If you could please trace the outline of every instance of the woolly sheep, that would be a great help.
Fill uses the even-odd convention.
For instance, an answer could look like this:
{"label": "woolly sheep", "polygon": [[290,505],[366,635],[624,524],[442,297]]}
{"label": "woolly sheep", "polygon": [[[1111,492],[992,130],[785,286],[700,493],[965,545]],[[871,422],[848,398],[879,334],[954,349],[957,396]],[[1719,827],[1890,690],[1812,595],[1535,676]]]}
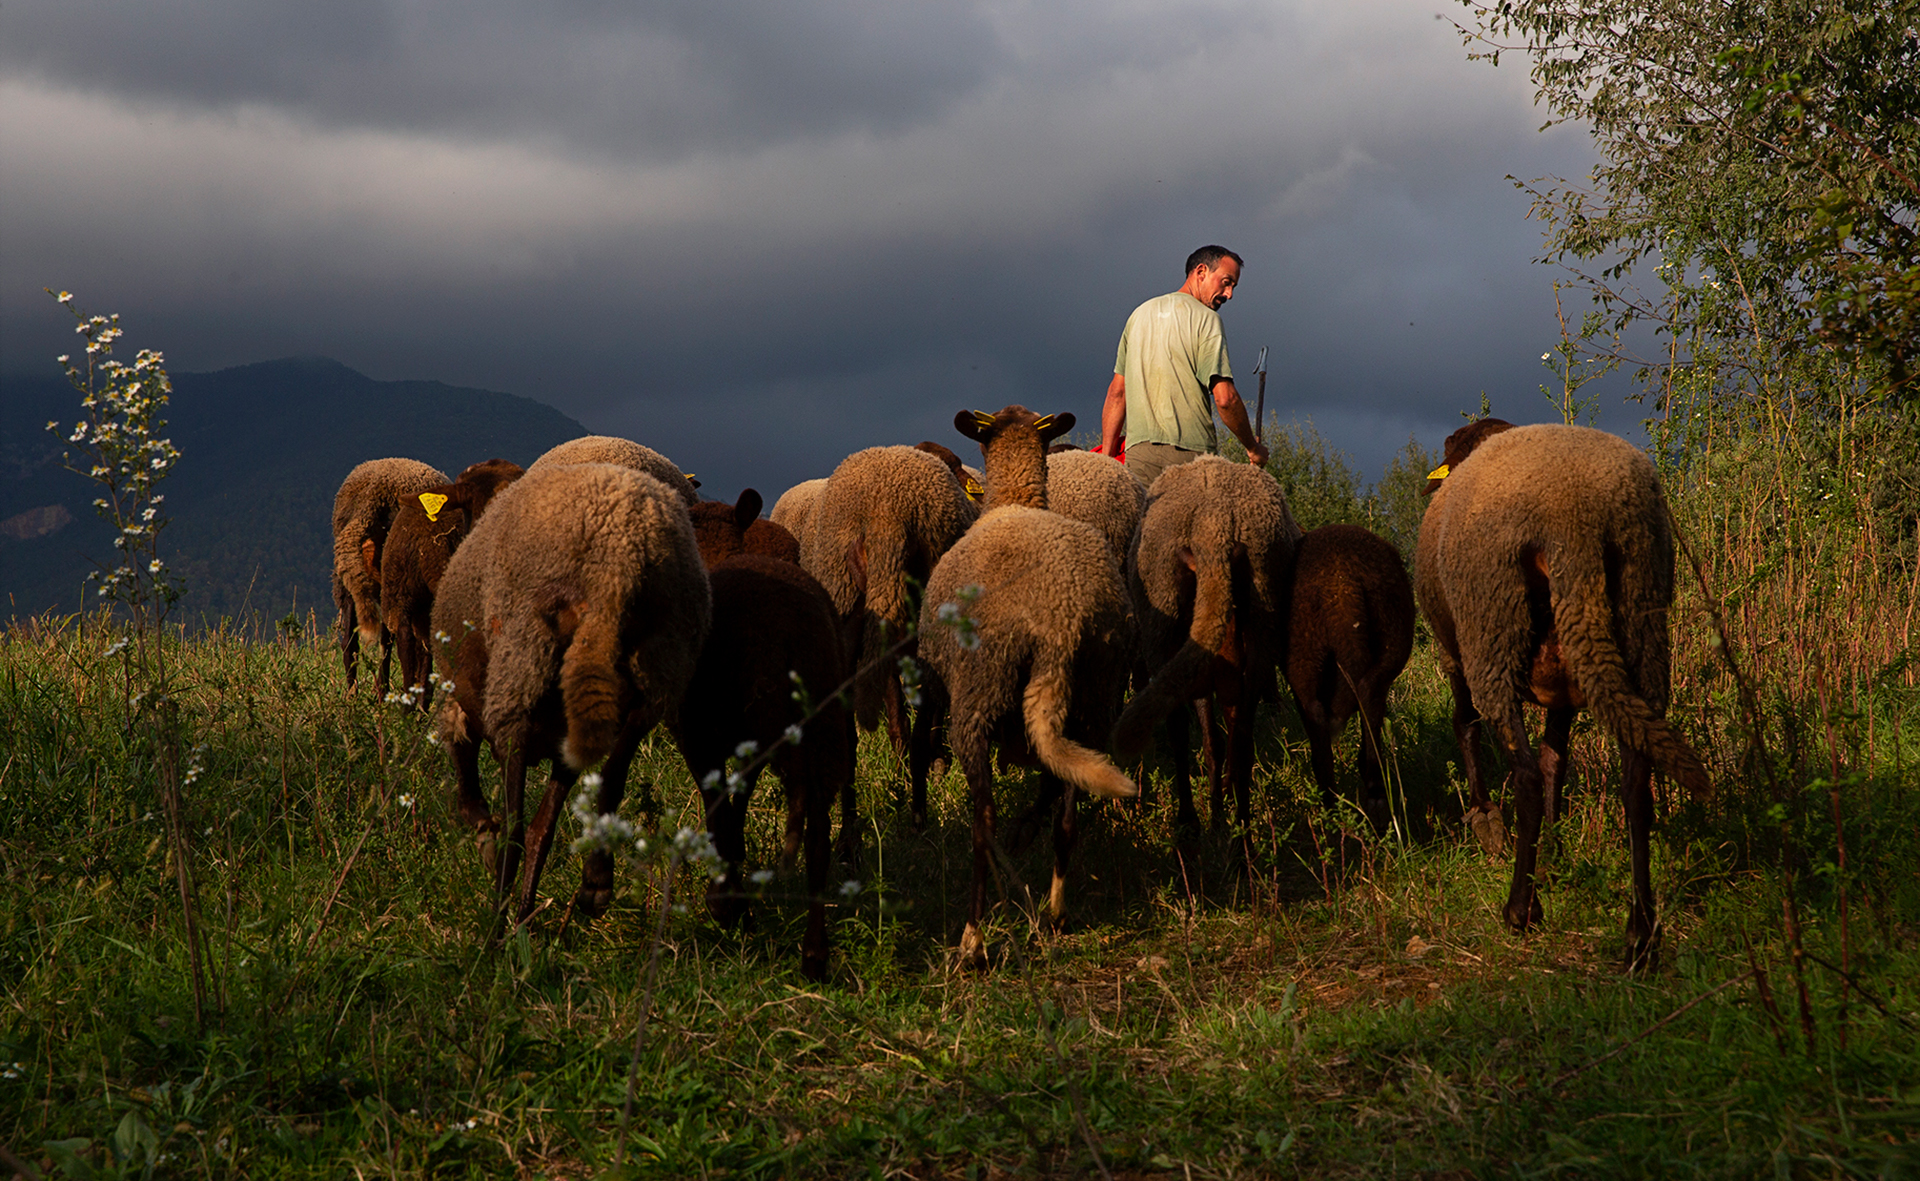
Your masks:
{"label": "woolly sheep", "polygon": [[[680,700],[691,678],[712,617],[709,591],[685,506],[667,486],[647,475],[614,465],[580,464],[532,469],[500,493],[449,562],[433,610],[436,650],[443,675],[455,684],[440,713],[440,733],[456,765],[460,816],[480,833],[483,858],[494,861],[496,891],[503,904],[526,851],[515,921],[528,917],[562,800],[581,770],[606,757],[596,810],[614,813],[624,793],[626,768],[640,739]],[[501,823],[490,815],[478,781],[478,743],[488,741],[503,769],[505,815],[509,830],[503,856],[488,858]],[[588,855],[575,905],[589,915],[600,913],[612,896],[612,855],[602,850]],[[527,767],[543,760],[552,764],[549,782],[529,839],[522,807]]]}
{"label": "woolly sheep", "polygon": [[984,498],[984,485],[979,472],[963,463],[956,452],[942,444],[928,440],[915,444],[915,449],[933,455],[947,465],[954,478],[971,501],[978,503]]}
{"label": "woolly sheep", "polygon": [[698,503],[698,482],[681,471],[672,461],[650,448],[623,438],[611,436],[585,436],[556,445],[536,459],[529,469],[558,464],[607,463],[641,472],[655,478],[675,492],[689,509]]}
{"label": "woolly sheep", "polygon": [[1361,785],[1360,806],[1377,831],[1384,829],[1389,816],[1378,746],[1391,685],[1405,665],[1411,652],[1415,614],[1413,590],[1398,551],[1389,542],[1358,526],[1335,524],[1308,532],[1297,547],[1289,609],[1286,677],[1309,740],[1313,770],[1326,804],[1337,800],[1333,742],[1357,710],[1360,716],[1358,768]]}
{"label": "woolly sheep", "polygon": [[1049,509],[1094,526],[1104,536],[1118,563],[1124,567],[1136,528],[1145,508],[1146,493],[1121,464],[1105,456],[1077,448],[1049,453],[1047,460]]}
{"label": "woolly sheep", "polygon": [[[1128,565],[1129,586],[1140,631],[1141,665],[1152,677],[1129,703],[1113,734],[1115,757],[1133,763],[1146,750],[1154,722],[1170,716],[1174,740],[1177,822],[1184,832],[1198,828],[1187,772],[1184,701],[1197,701],[1210,780],[1213,827],[1224,827],[1223,782],[1232,785],[1240,831],[1244,834],[1249,818],[1255,705],[1259,699],[1278,697],[1273,675],[1285,645],[1285,605],[1299,531],[1279,484],[1265,470],[1210,455],[1166,470],[1153,484]],[[1225,722],[1226,764],[1224,773],[1213,753],[1211,698]]]}
{"label": "woolly sheep", "polygon": [[382,554],[380,570],[383,622],[394,639],[401,666],[403,688],[418,693],[420,708],[425,709],[432,699],[430,643],[433,597],[452,554],[498,491],[522,475],[522,469],[509,461],[497,458],[470,465],[452,482],[425,491],[399,508]]}
{"label": "woolly sheep", "polygon": [[444,473],[422,462],[404,458],[385,458],[360,463],[350,472],[336,493],[332,520],[334,555],[332,590],[339,613],[340,640],[348,690],[353,689],[357,678],[357,654],[362,643],[381,646],[376,685],[383,698],[387,694],[393,637],[383,626],[380,595],[381,554],[396,513],[420,493],[449,482]]}
{"label": "woolly sheep", "polygon": [[[836,791],[851,795],[855,766],[855,734],[851,715],[832,692],[846,677],[832,604],[816,581],[795,564],[761,555],[736,553],[714,563],[709,570],[713,609],[711,628],[672,729],[705,803],[707,827],[727,871],[708,891],[709,908],[724,925],[735,925],[747,910],[739,870],[745,858],[744,821],[759,768],[756,762],[739,783],[723,781],[728,761],[745,741],[772,752],[770,764],[782,781],[787,797],[788,827],[785,860],[789,861],[804,837],[809,917],[802,945],[802,969],[811,980],[825,977],[828,953],[825,901],[829,868],[830,806]],[[818,715],[806,723],[797,741],[782,741],[790,727],[801,726],[805,711],[795,695],[794,675],[823,701]]]}
{"label": "woolly sheep", "polygon": [[[1660,481],[1648,457],[1624,440],[1591,428],[1555,424],[1517,427],[1487,419],[1457,432],[1447,440],[1445,465],[1422,523],[1416,554],[1416,590],[1454,694],[1454,724],[1477,812],[1491,812],[1479,752],[1480,720],[1490,721],[1513,769],[1517,832],[1512,883],[1503,914],[1509,927],[1523,931],[1542,917],[1533,879],[1546,783],[1557,797],[1565,775],[1568,732],[1577,709],[1586,706],[1620,747],[1634,894],[1627,923],[1628,965],[1649,965],[1657,959],[1658,930],[1649,875],[1652,770],[1656,764],[1699,797],[1708,791],[1708,776],[1697,755],[1664,721],[1669,685],[1668,613],[1673,591],[1674,545]],[[1548,719],[1538,758],[1527,738],[1522,701],[1544,706]]]}
{"label": "woolly sheep", "polygon": [[861,450],[841,461],[819,494],[802,536],[802,564],[830,595],[841,620],[850,666],[857,670],[854,695],[856,718],[862,730],[876,729],[883,710],[897,752],[907,745],[902,701],[893,655],[913,654],[911,631],[915,616],[911,584],[924,585],[936,562],[976,519],[979,513],[939,458],[905,445]]}
{"label": "woolly sheep", "polygon": [[[926,691],[948,704],[950,745],[967,778],[973,803],[973,866],[968,918],[960,940],[960,960],[971,966],[985,965],[985,945],[981,930],[993,838],[993,779],[989,744],[998,737],[1003,761],[1037,761],[1042,769],[1042,797],[1060,796],[1054,827],[1055,863],[1048,907],[1055,920],[1064,915],[1066,870],[1076,836],[1074,789],[1108,797],[1133,796],[1136,787],[1106,756],[1081,743],[1106,733],[1124,685],[1128,624],[1125,585],[1103,539],[1091,526],[1048,511],[1045,443],[1073,426],[1071,413],[1040,417],[1017,404],[992,415],[962,411],[955,428],[981,444],[986,463],[988,496],[985,513],[933,568],[920,618],[920,653],[932,672]],[[949,604],[961,603],[967,623],[956,627]]]}
{"label": "woolly sheep", "polygon": [[779,525],[758,517],[764,501],[756,489],[745,489],[734,505],[719,501],[700,501],[691,510],[692,523],[703,557],[710,568],[719,561],[739,553],[754,553],[799,565],[799,544],[791,532]]}
{"label": "woolly sheep", "polygon": [[813,507],[821,490],[825,488],[828,481],[825,477],[805,481],[788,489],[776,502],[769,515],[771,522],[784,528],[803,545],[806,526]]}

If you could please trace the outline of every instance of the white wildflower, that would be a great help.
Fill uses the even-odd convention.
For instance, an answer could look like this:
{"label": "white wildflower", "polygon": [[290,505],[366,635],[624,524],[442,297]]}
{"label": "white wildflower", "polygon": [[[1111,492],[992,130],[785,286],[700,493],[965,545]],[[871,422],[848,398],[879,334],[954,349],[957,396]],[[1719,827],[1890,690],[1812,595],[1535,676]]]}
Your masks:
{"label": "white wildflower", "polygon": [[757,741],[749,739],[738,744],[733,755],[738,759],[751,759],[759,750]]}
{"label": "white wildflower", "polygon": [[785,739],[790,743],[796,745],[800,744],[802,737],[802,727],[798,724],[788,725],[784,732]]}
{"label": "white wildflower", "polygon": [[842,882],[838,889],[839,894],[844,898],[851,899],[858,895],[862,889],[861,881],[851,879]]}
{"label": "white wildflower", "polygon": [[776,875],[772,869],[760,869],[750,875],[751,882],[757,886],[764,886],[772,882]]}

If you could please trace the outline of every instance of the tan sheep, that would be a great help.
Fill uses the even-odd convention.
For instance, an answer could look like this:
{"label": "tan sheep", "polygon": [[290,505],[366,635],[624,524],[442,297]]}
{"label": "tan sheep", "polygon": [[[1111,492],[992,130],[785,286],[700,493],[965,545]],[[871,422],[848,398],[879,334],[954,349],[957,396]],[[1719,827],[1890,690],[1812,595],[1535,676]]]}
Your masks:
{"label": "tan sheep", "polygon": [[[480,832],[484,856],[500,828],[479,787],[478,746],[487,741],[503,769],[507,845],[493,866],[497,893],[504,904],[526,849],[515,921],[528,917],[561,805],[578,772],[605,757],[597,811],[614,813],[624,793],[626,771],[638,741],[682,699],[712,619],[709,589],[686,509],[666,484],[627,468],[599,463],[534,468],[500,493],[449,562],[432,614],[441,673],[455,684],[440,713],[440,731],[457,767],[460,816]],[[611,898],[611,855],[589,854],[576,904],[587,914],[599,913]],[[550,779],[529,839],[522,807],[527,768],[550,760]]]}
{"label": "tan sheep", "polygon": [[804,546],[804,533],[813,507],[828,481],[825,477],[805,481],[790,488],[779,497],[769,515],[771,522],[783,527]]}
{"label": "tan sheep", "polygon": [[[1422,524],[1416,555],[1416,590],[1454,693],[1454,724],[1477,812],[1491,814],[1479,752],[1480,720],[1490,721],[1513,769],[1517,830],[1512,884],[1503,914],[1510,928],[1523,931],[1542,917],[1533,878],[1546,789],[1557,796],[1565,777],[1568,733],[1575,712],[1585,706],[1620,746],[1634,894],[1627,925],[1629,965],[1649,964],[1657,958],[1658,932],[1647,861],[1655,764],[1700,796],[1708,791],[1708,776],[1697,755],[1664,721],[1669,689],[1668,612],[1673,592],[1674,542],[1660,481],[1648,457],[1623,439],[1589,428],[1556,424],[1516,427],[1489,419],[1460,430],[1447,440],[1446,461]],[[1527,736],[1522,701],[1546,708],[1546,729],[1537,758]]]}
{"label": "tan sheep", "polygon": [[[1073,427],[1072,414],[1040,417],[1022,407],[1010,406],[993,415],[961,411],[956,429],[980,443],[986,459],[988,499],[981,519],[947,551],[933,571],[920,617],[920,654],[932,671],[927,687],[933,709],[945,698],[951,748],[968,781],[973,805],[973,868],[968,917],[960,942],[960,960],[971,966],[985,965],[983,919],[994,825],[993,778],[989,744],[997,738],[1003,761],[1034,763],[1042,767],[1042,798],[1060,797],[1054,824],[1055,864],[1048,908],[1056,920],[1064,915],[1066,871],[1077,834],[1074,790],[1110,797],[1135,795],[1134,783],[1104,755],[1082,743],[1105,735],[1124,688],[1128,627],[1125,585],[1103,539],[1093,527],[1047,510],[1046,442]],[[962,603],[969,631],[953,625],[951,604]]]}
{"label": "tan sheep", "polygon": [[896,752],[907,753],[906,725],[895,662],[887,651],[904,642],[903,654],[912,654],[911,630],[916,616],[914,584],[924,586],[938,560],[979,515],[941,459],[906,445],[862,449],[841,461],[818,496],[801,538],[802,565],[827,591],[841,620],[850,667],[859,670],[854,693],[855,715],[862,730],[874,730],[884,714]]}
{"label": "tan sheep", "polygon": [[[1189,833],[1198,827],[1188,776],[1184,701],[1197,703],[1210,784],[1213,828],[1224,828],[1224,783],[1232,786],[1239,829],[1245,834],[1249,818],[1255,704],[1278,696],[1274,670],[1284,653],[1287,596],[1299,532],[1279,484],[1261,468],[1212,455],[1165,470],[1153,485],[1128,566],[1128,580],[1140,634],[1141,668],[1153,671],[1147,685],[1130,701],[1113,734],[1114,756],[1132,763],[1146,751],[1154,723],[1166,716],[1172,723],[1179,828]],[[1217,706],[1225,727],[1225,774],[1213,750],[1212,706]]]}
{"label": "tan sheep", "polygon": [[350,472],[335,495],[332,523],[334,555],[332,590],[339,613],[340,641],[348,690],[354,687],[357,677],[357,657],[361,644],[381,645],[376,685],[383,698],[387,694],[394,637],[384,628],[380,594],[380,573],[385,542],[397,512],[421,493],[449,482],[445,474],[425,463],[405,458],[385,458],[360,463]]}
{"label": "tan sheep", "polygon": [[678,495],[689,508],[698,502],[698,482],[680,470],[672,461],[650,448],[623,438],[611,436],[585,436],[556,445],[536,459],[529,469],[557,464],[608,463],[644,473],[659,480]]}
{"label": "tan sheep", "polygon": [[1053,452],[1047,457],[1049,507],[1055,512],[1093,525],[1104,536],[1118,563],[1124,568],[1135,532],[1146,505],[1146,493],[1122,464],[1105,456],[1076,448]]}

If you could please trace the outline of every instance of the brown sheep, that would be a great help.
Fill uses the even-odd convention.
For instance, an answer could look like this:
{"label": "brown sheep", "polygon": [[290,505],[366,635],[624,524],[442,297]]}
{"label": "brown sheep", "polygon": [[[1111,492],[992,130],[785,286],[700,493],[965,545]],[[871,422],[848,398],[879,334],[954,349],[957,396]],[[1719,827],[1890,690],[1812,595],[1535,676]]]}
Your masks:
{"label": "brown sheep", "polygon": [[735,554],[754,553],[798,565],[800,558],[799,544],[786,528],[758,517],[764,502],[757,490],[746,489],[736,503],[731,505],[721,501],[700,501],[691,510],[692,521],[702,554],[709,567]]}
{"label": "brown sheep", "polygon": [[1413,590],[1397,549],[1366,529],[1348,525],[1330,525],[1308,532],[1297,546],[1289,612],[1286,677],[1309,740],[1314,774],[1327,805],[1337,799],[1333,742],[1357,710],[1360,716],[1358,769],[1361,786],[1360,806],[1376,830],[1384,830],[1390,817],[1378,744],[1390,687],[1410,657],[1416,612]]}
{"label": "brown sheep", "polygon": [[1067,445],[1064,451],[1058,443],[1048,457],[1048,497],[1051,510],[1093,525],[1103,536],[1123,569],[1147,499],[1146,492],[1121,464],[1105,456]]}
{"label": "brown sheep", "polygon": [[[1278,697],[1273,674],[1283,654],[1286,599],[1299,532],[1279,484],[1265,470],[1212,455],[1167,469],[1154,483],[1128,566],[1129,584],[1141,633],[1141,662],[1152,678],[1129,703],[1113,733],[1114,756],[1131,764],[1146,751],[1154,722],[1168,716],[1174,740],[1177,825],[1187,833],[1199,827],[1187,776],[1184,701],[1196,701],[1212,794],[1212,825],[1224,828],[1224,785],[1232,785],[1240,831],[1245,834],[1250,815],[1254,712],[1258,699]],[[1225,724],[1226,766],[1214,757],[1211,700]]]}
{"label": "brown sheep", "polygon": [[978,475],[966,466],[954,451],[942,444],[928,440],[916,444],[915,449],[931,454],[945,463],[970,500],[978,503],[985,497],[984,486]]}
{"label": "brown sheep", "polygon": [[[480,833],[483,858],[493,862],[497,895],[504,906],[526,852],[514,921],[528,917],[565,794],[581,770],[604,758],[597,812],[614,813],[624,793],[626,771],[640,739],[678,704],[692,676],[712,617],[709,589],[684,504],[664,483],[632,470],[602,463],[534,468],[501,492],[448,563],[432,616],[438,665],[454,686],[440,712],[440,732],[457,770],[459,814]],[[478,748],[485,740],[503,769],[507,838],[502,856],[489,856],[502,823],[491,815],[479,783]],[[589,853],[575,905],[588,916],[601,912],[612,898],[612,854]],[[522,806],[527,768],[544,760],[552,767],[530,838]]]}
{"label": "brown sheep", "polygon": [[683,472],[669,459],[648,447],[616,436],[584,436],[557,445],[538,457],[529,469],[559,464],[608,463],[644,473],[659,480],[677,495],[690,510],[697,503],[699,482]]}
{"label": "brown sheep", "polygon": [[[815,981],[825,976],[829,949],[825,913],[829,858],[830,805],[837,790],[851,796],[855,765],[855,734],[851,714],[832,693],[846,678],[835,613],[825,591],[796,564],[757,554],[737,553],[714,562],[709,569],[713,608],[712,626],[672,728],[705,803],[707,827],[727,872],[708,891],[709,906],[722,925],[735,925],[747,910],[739,871],[745,856],[744,823],[759,767],[735,779],[727,776],[727,761],[745,741],[772,752],[770,762],[786,790],[788,818],[786,861],[804,840],[809,916],[802,946],[803,972]],[[806,724],[797,742],[781,740],[805,715],[795,696],[794,676],[823,702],[819,714]]]}
{"label": "brown sheep", "polygon": [[[973,863],[968,917],[958,949],[963,964],[983,967],[987,954],[982,929],[995,821],[990,745],[997,737],[1003,761],[1040,765],[1043,799],[1059,797],[1054,826],[1055,863],[1048,911],[1056,921],[1064,916],[1067,867],[1076,837],[1075,790],[1109,797],[1134,795],[1135,785],[1103,755],[1082,743],[1105,735],[1124,687],[1129,629],[1125,585],[1103,539],[1091,526],[1047,511],[1045,444],[1074,425],[1071,413],[1042,417],[1017,405],[993,415],[962,411],[954,420],[960,433],[979,442],[985,458],[988,500],[980,520],[946,552],[932,572],[920,617],[920,651],[931,671],[926,690],[933,698],[924,712],[934,712],[944,697],[953,754],[966,776],[973,804]],[[953,604],[963,603],[968,632],[954,625]]]}
{"label": "brown sheep", "polygon": [[401,667],[403,689],[419,693],[419,708],[426,709],[432,700],[430,635],[433,598],[451,555],[472,528],[495,494],[522,474],[522,469],[509,461],[497,458],[470,465],[454,481],[423,492],[398,510],[381,558],[381,597],[384,625],[394,638]]}
{"label": "brown sheep", "polygon": [[783,527],[799,542],[804,546],[804,536],[808,520],[819,493],[828,484],[825,477],[805,481],[790,488],[778,498],[769,514],[770,521]]}
{"label": "brown sheep", "polygon": [[[896,752],[908,754],[910,764],[929,764],[931,736],[922,726],[910,752],[896,657],[914,652],[915,585],[924,586],[938,560],[975,520],[979,513],[941,459],[909,446],[867,448],[842,460],[819,493],[802,536],[802,564],[830,595],[841,622],[850,667],[857,671],[853,700],[859,728],[873,731],[884,714]],[[915,822],[924,820],[924,788],[915,789]]]}
{"label": "brown sheep", "polygon": [[[1510,928],[1523,931],[1542,917],[1533,877],[1546,788],[1557,796],[1565,775],[1567,742],[1573,716],[1583,705],[1618,743],[1624,768],[1622,790],[1629,833],[1633,899],[1627,923],[1628,965],[1650,964],[1657,958],[1658,932],[1648,865],[1652,806],[1651,775],[1655,764],[1700,797],[1709,787],[1705,766],[1664,720],[1669,690],[1668,612],[1673,592],[1674,542],[1660,481],[1647,455],[1613,435],[1589,428],[1553,424],[1520,427],[1485,419],[1451,435],[1422,525],[1416,554],[1416,588],[1454,694],[1454,722],[1476,812],[1491,813],[1480,757],[1480,721],[1490,721],[1513,770],[1517,829],[1512,883],[1503,914]],[[1546,729],[1537,758],[1527,736],[1521,703],[1529,701],[1547,709]]]}
{"label": "brown sheep", "polygon": [[394,637],[383,627],[380,593],[382,551],[396,514],[420,493],[448,483],[445,474],[426,464],[406,458],[386,458],[359,463],[348,475],[336,493],[332,521],[334,556],[332,591],[339,613],[340,641],[348,690],[353,689],[357,678],[357,657],[361,644],[381,646],[376,685],[382,697],[387,694]]}

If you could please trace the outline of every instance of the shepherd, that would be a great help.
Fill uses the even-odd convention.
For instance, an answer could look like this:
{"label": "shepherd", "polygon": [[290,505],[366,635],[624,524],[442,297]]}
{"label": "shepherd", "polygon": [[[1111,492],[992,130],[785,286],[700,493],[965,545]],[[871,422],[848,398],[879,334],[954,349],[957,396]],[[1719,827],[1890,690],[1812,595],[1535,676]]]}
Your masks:
{"label": "shepherd", "polygon": [[1178,290],[1146,301],[1132,312],[1123,330],[1103,408],[1101,451],[1117,456],[1124,436],[1127,468],[1146,489],[1163,470],[1218,451],[1214,412],[1246,449],[1250,463],[1264,467],[1269,453],[1256,433],[1234,383],[1218,309],[1233,297],[1243,263],[1240,255],[1219,245],[1206,245],[1187,258],[1185,281]]}

